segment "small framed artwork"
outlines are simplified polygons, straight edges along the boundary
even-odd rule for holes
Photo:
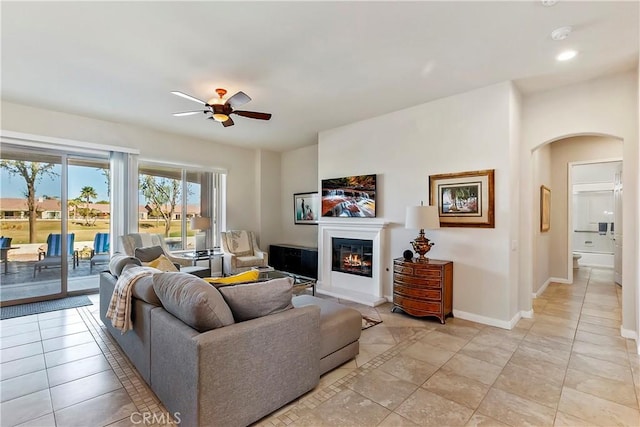
[[[495,228],[494,199],[494,169],[447,174],[429,175],[430,204],[438,207],[441,227],[468,227]]]
[[[540,232],[546,232],[550,230],[550,210],[551,194],[551,190],[547,187],[541,184],[540,191]]]
[[[294,193],[294,224],[305,224],[309,225],[318,224],[318,221],[320,209],[320,198],[318,192],[309,192],[305,193]]]

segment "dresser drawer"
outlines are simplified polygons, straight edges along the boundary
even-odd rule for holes
[[[408,264],[397,263],[397,261],[394,265],[394,272],[397,273],[402,273],[411,275],[414,274],[414,270],[412,265],[407,263]]]
[[[403,286],[396,283],[394,287],[394,293],[399,294],[400,296],[417,298],[418,299],[426,299],[436,301],[442,301],[442,294],[440,289],[426,288],[420,288],[407,286]]]
[[[410,298],[400,295],[394,293],[393,299],[394,304],[402,308],[407,310],[407,312],[414,313],[433,314],[441,314],[441,303],[433,301],[422,301]]]
[[[418,275],[429,278],[442,278],[442,271],[440,267],[432,268],[434,267],[429,267],[424,265],[416,264],[414,270],[416,275]]]
[[[442,283],[441,279],[435,278],[426,278],[395,273],[394,278],[394,284],[406,285],[411,286],[420,287],[441,288]]]

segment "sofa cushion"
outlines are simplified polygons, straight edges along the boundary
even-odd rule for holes
[[[133,264],[140,267],[141,263],[140,260],[134,257],[122,254],[114,254],[109,263],[109,270],[111,274],[117,277],[121,275],[123,268],[129,264]]]
[[[145,264],[147,266],[155,268],[164,272],[175,272],[179,271],[173,263],[163,254],[157,258]]]
[[[309,295],[299,295],[292,299],[293,306],[297,308],[309,305],[317,305],[321,308],[320,323],[321,339],[320,358],[323,358],[359,339],[361,334],[362,324],[362,315],[358,310],[333,301]]]
[[[173,315],[188,325],[200,332],[204,332],[213,329],[234,324],[234,318],[229,307],[216,288],[210,285],[200,278],[190,274],[177,272],[166,272],[153,275],[153,287],[164,308]]]
[[[152,262],[158,258],[162,255],[164,255],[164,252],[161,246],[150,246],[148,247],[135,248],[134,254],[141,262],[146,263]]]
[[[214,278],[212,277],[203,279],[217,287],[232,284],[251,282],[258,280],[259,276],[259,270],[250,270],[248,271],[225,277],[219,277]]]
[[[155,291],[153,287],[153,275],[150,275],[141,277],[134,283],[132,291],[132,295],[136,298],[150,304],[157,306],[161,306],[162,304]]]
[[[218,288],[230,308],[236,322],[239,322],[277,313],[289,309],[293,308],[291,301],[292,297],[293,278],[287,277],[262,282],[236,285],[234,286],[225,286]]]
[[[256,256],[240,256],[236,257],[236,267],[254,267],[259,265],[261,266],[265,264],[264,262],[264,258]]]

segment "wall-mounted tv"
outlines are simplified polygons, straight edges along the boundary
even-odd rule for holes
[[[368,175],[350,176],[341,178],[325,179],[322,180],[322,217],[376,217],[376,211],[375,207],[376,197],[376,174]]]

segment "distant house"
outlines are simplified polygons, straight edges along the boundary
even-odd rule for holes
[[[0,198],[0,218],[5,219],[28,219],[28,211],[27,200],[24,198]],[[37,218],[47,220],[58,220],[62,218],[60,200],[51,198],[39,198],[36,202]],[[110,204],[101,204],[89,203],[88,208],[97,213],[98,218],[108,218],[110,214]],[[77,209],[85,208],[86,204],[82,203],[76,208],[70,205],[68,212],[70,219],[82,218]]]
[[[0,198],[0,219],[28,219],[28,213],[27,200],[23,198]],[[39,198],[36,203],[37,209],[37,218],[47,220],[58,220],[62,217],[60,200],[49,198]],[[97,213],[97,217],[102,220],[110,217],[110,204],[105,204],[89,203],[88,208]],[[80,213],[87,205],[81,202],[76,206],[69,206],[68,213],[69,219],[79,219],[84,217]],[[139,205],[138,210],[138,220],[145,220],[156,219],[149,215],[150,211],[143,205]],[[187,205],[187,219],[200,214],[201,209],[200,205]],[[182,216],[182,211],[175,211],[172,216],[172,220],[180,220]]]

